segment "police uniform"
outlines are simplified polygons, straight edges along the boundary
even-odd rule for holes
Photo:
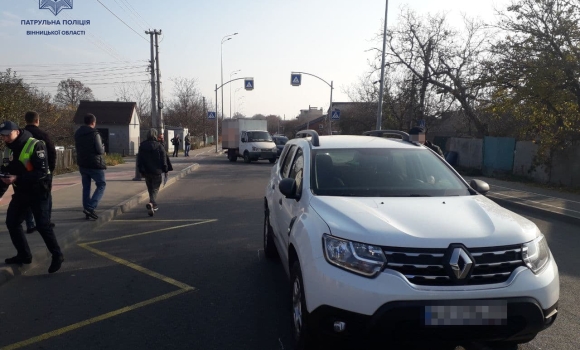
[[[16,180],[12,183],[14,192],[7,211],[6,224],[13,244],[17,252],[17,256],[5,260],[7,264],[27,264],[31,262],[32,255],[22,227],[22,223],[29,208],[33,211],[37,229],[52,255],[52,262],[48,272],[55,272],[59,269],[64,258],[50,223],[49,205],[50,185],[50,172],[47,157],[47,150],[44,142],[33,138],[29,132],[23,129],[19,129],[15,123],[7,121],[0,125],[0,135],[10,135],[13,130],[18,130],[19,134],[12,142],[6,142],[1,169],[2,175],[16,175]],[[0,180],[0,198],[4,195],[9,185]]]

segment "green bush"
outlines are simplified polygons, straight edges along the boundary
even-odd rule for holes
[[[114,154],[106,154],[105,157],[105,161],[107,166],[114,166],[120,164],[124,164],[124,160],[121,154],[117,154],[113,153]]]

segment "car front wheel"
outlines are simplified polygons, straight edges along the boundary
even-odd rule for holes
[[[293,265],[291,274],[292,288],[292,319],[293,335],[295,347],[296,350],[304,350],[317,349],[316,340],[312,335],[309,326],[309,314],[306,307],[300,263],[297,260]]]

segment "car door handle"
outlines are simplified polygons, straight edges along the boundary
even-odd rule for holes
[[[279,204],[282,205],[282,198],[279,199]]]

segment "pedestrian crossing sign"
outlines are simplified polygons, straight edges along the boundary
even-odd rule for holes
[[[210,120],[214,120],[216,118],[215,114],[216,113],[212,111],[208,111],[208,117],[206,117]]]
[[[332,113],[331,116],[331,120],[339,120],[340,118],[340,111],[339,109],[335,109]]]
[[[253,78],[248,78],[244,79],[244,86],[245,90],[253,90],[254,88],[254,82]]]
[[[301,84],[301,74],[296,73],[292,73],[291,76],[291,85],[294,86],[300,86]]]

